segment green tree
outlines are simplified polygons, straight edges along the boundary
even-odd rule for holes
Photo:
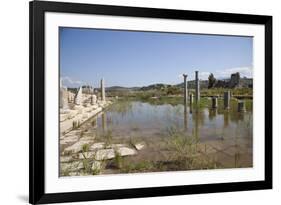
[[[216,82],[216,78],[214,77],[213,73],[211,73],[208,78],[209,83],[208,84],[208,88],[213,88]]]

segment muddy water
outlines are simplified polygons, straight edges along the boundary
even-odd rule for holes
[[[140,142],[145,144],[145,148],[138,151],[137,155],[124,157],[123,162],[122,169],[113,163],[117,163],[113,160],[107,162],[100,174],[107,174],[133,172],[168,171],[196,169],[231,168],[248,167],[252,167],[252,112],[251,103],[247,107],[246,113],[237,113],[237,101],[232,101],[230,110],[224,110],[220,100],[218,109],[210,109],[210,102],[208,101],[202,106],[185,107],[180,103],[176,104],[167,102],[157,102],[157,100],[148,102],[132,100],[127,101],[121,100],[108,107],[106,111],[91,119],[82,125],[79,129],[83,131],[85,136],[93,136],[93,142],[103,142],[110,141],[111,144],[121,143],[129,145]],[[193,165],[181,163],[187,159],[182,155],[191,155],[197,157],[192,160],[187,162]],[[186,151],[186,147],[195,146],[195,152]]]

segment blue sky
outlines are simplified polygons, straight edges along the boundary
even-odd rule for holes
[[[181,74],[188,73],[188,80],[194,79],[194,71],[198,70],[200,74],[200,79],[207,79],[210,72],[213,72],[216,78],[228,78],[232,72],[240,72],[241,76],[252,77],[253,47],[253,41],[252,37],[182,34],[153,32],[140,32],[108,30],[71,28],[60,28],[60,70],[64,85],[70,87],[77,87],[84,84],[91,85],[95,87],[99,86],[99,81],[103,76],[107,86],[143,86],[158,83],[177,84],[182,82]]]

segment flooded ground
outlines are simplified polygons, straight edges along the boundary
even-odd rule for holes
[[[142,172],[208,169],[227,168],[252,167],[252,101],[246,102],[246,112],[241,113],[237,112],[237,100],[231,100],[231,105],[229,110],[223,109],[222,100],[219,100],[219,105],[217,109],[211,109],[210,99],[204,98],[198,106],[186,107],[182,104],[174,99],[160,99],[138,100],[134,99],[118,100],[97,116],[92,118],[76,129],[67,134],[65,137],[60,139],[60,151],[61,155],[60,160],[60,176],[68,176]]]

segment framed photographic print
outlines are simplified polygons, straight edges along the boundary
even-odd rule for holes
[[[30,203],[48,203],[98,200],[235,191],[265,189],[272,189],[272,16],[267,16],[146,8],[51,2],[32,1],[30,5]]]

